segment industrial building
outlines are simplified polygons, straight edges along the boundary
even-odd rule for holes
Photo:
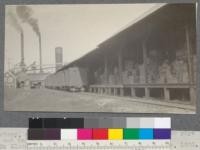
[[[44,87],[44,83],[47,76],[49,76],[49,73],[32,73],[20,72],[16,74],[10,71],[9,71],[5,73],[4,82],[5,86],[9,87],[20,88],[40,88]]]
[[[10,71],[7,71],[4,75],[4,85],[7,85],[5,86],[16,88],[17,86],[17,81],[16,77],[14,73]]]
[[[119,96],[140,97],[165,100],[170,102],[178,100],[178,102],[188,102],[193,105],[196,103],[196,77],[197,69],[196,64],[197,58],[196,53],[196,17],[195,4],[167,4],[159,8],[158,8],[153,11],[148,13],[122,30],[98,45],[98,47],[82,57],[64,66],[58,70],[56,74],[72,67],[76,67],[85,68],[87,71],[88,87],[88,91],[93,93]]]

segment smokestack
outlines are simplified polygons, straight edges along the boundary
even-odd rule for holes
[[[43,72],[42,65],[42,51],[41,38],[41,34],[38,35],[39,41],[39,53],[40,67],[40,72]]]
[[[21,60],[20,65],[23,69],[25,67],[24,56],[24,35],[22,30],[20,34],[21,38]]]
[[[56,47],[55,50],[55,61],[56,65],[55,63],[56,69],[56,71],[60,69],[62,67],[63,63],[63,51],[62,47]]]
[[[13,12],[10,11],[6,14],[9,16],[11,25],[13,26],[20,35],[21,43],[21,47],[20,45],[21,51],[21,55],[20,66],[22,71],[26,70],[25,69],[26,64],[25,66],[24,53],[24,35],[22,27],[20,23],[19,23],[17,18]]]
[[[41,39],[41,35],[38,23],[38,20],[37,19],[33,17],[33,13],[34,13],[32,9],[30,9],[32,8],[27,6],[21,5],[23,6],[18,6],[16,7],[16,11],[19,17],[22,21],[22,22],[26,23],[31,26],[33,30],[36,34],[38,36],[39,42],[39,60],[40,68],[40,72],[43,72],[42,65],[42,50]]]

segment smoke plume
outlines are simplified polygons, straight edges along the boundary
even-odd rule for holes
[[[9,11],[7,14],[8,15],[10,19],[9,19],[11,24],[18,32],[22,33],[23,31],[23,30],[16,17],[13,13]]]
[[[35,33],[39,36],[40,36],[40,32],[39,28],[38,21],[37,19],[33,17],[33,11],[30,7],[26,6],[17,6],[16,9],[16,11],[19,17],[22,21],[23,22],[29,24],[32,28]]]

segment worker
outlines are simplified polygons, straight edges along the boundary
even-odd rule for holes
[[[159,75],[160,83],[167,83],[168,81],[168,76],[170,76],[171,72],[171,71],[168,59],[167,59],[165,60],[164,60],[162,64],[159,68]]]
[[[158,60],[157,55],[157,54],[155,50],[151,50],[153,51],[150,51],[149,57],[147,59],[147,79],[148,83],[154,83],[156,82],[158,78],[158,73],[159,75],[158,70],[158,65],[157,58]]]
[[[184,58],[184,54],[178,51],[176,54],[176,58],[174,62],[173,63],[173,67],[175,75],[176,75],[177,83],[187,83],[189,81],[188,74],[188,69],[186,60]]]

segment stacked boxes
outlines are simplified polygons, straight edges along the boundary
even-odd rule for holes
[[[147,58],[146,63],[146,68],[144,63],[140,64],[136,63],[134,63],[134,60],[124,60],[124,64],[122,74],[122,83],[119,82],[121,82],[120,77],[121,77],[118,66],[115,63],[115,66],[109,68],[108,71],[108,79],[106,79],[106,75],[103,71],[99,71],[95,72],[96,83],[101,84],[117,85],[122,84],[130,85],[131,84],[145,84],[146,82],[151,84],[163,84],[170,83],[168,84],[179,83],[189,83],[189,71],[187,61],[183,55],[182,53],[181,56],[177,55],[175,59],[171,62],[170,63],[168,59],[164,59],[161,63],[159,60],[152,59],[155,57],[150,58],[150,56]],[[196,80],[196,57],[192,55],[193,59],[193,64],[192,68],[194,73],[194,80]]]

